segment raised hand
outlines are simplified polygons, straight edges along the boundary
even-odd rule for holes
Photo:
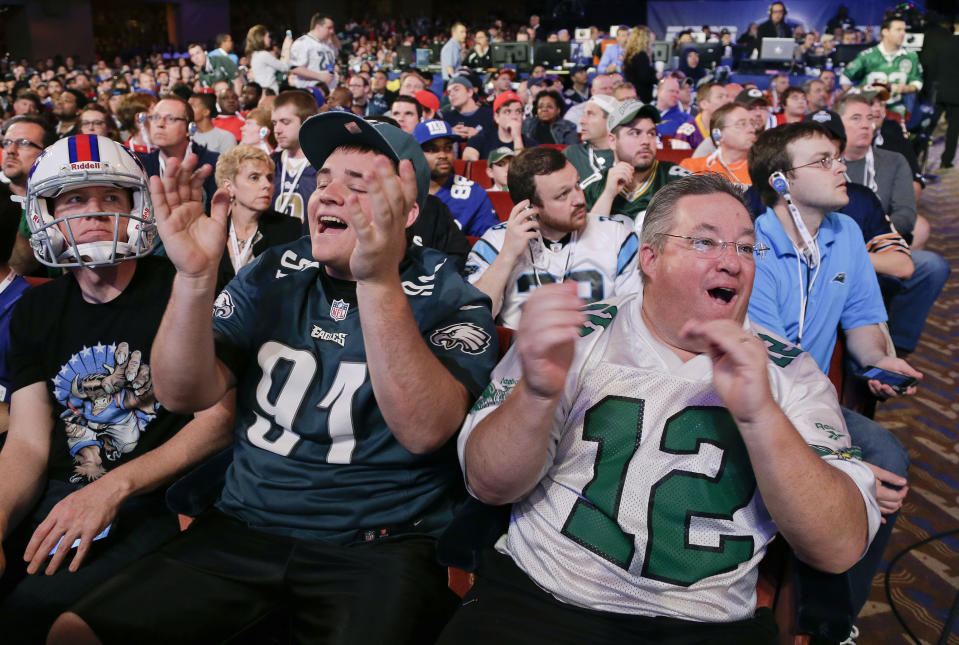
[[[531,394],[544,398],[550,398],[561,393],[574,356],[575,342],[585,321],[585,315],[581,309],[583,301],[578,297],[576,282],[544,285],[536,289],[525,303],[516,338],[517,350],[521,359],[524,385]]]
[[[151,196],[156,214],[158,230],[166,252],[178,272],[188,277],[208,276],[215,272],[225,248],[227,231],[226,223],[229,210],[229,196],[223,188],[215,194],[211,202],[211,216],[207,217],[203,208],[203,183],[213,170],[208,164],[195,171],[197,160],[195,156],[188,156],[182,163],[175,159],[168,160],[163,178],[155,176],[150,178]]]
[[[712,361],[714,387],[725,405],[738,423],[754,423],[760,420],[770,405],[778,407],[771,394],[767,369],[767,353],[764,343],[734,321],[724,319],[707,321],[688,321],[681,330],[680,336],[690,341],[701,351],[709,355]]]
[[[507,228],[502,250],[499,252],[505,257],[515,262],[528,246],[529,241],[538,236],[539,228],[537,217],[538,211],[531,207],[529,200],[522,200],[514,206],[507,221]]]
[[[363,178],[367,188],[367,199],[362,200],[355,194],[350,194],[346,199],[344,213],[356,234],[356,246],[350,258],[350,272],[356,281],[380,281],[398,277],[398,266],[406,252],[406,239],[405,230],[413,207],[416,202],[417,190],[415,172],[410,160],[401,160],[397,174],[391,161],[385,155],[376,155],[371,168],[365,172]]]
[[[635,171],[634,167],[629,163],[622,161],[618,161],[609,169],[604,190],[610,194],[615,195],[632,181]]]

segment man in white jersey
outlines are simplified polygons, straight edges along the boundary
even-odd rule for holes
[[[582,302],[591,303],[608,297],[638,291],[640,283],[635,263],[639,240],[631,227],[608,217],[588,214],[577,171],[561,152],[552,148],[537,147],[523,150],[511,162],[507,178],[510,195],[515,205],[510,214],[508,221],[489,228],[475,244],[467,260],[466,271],[469,281],[491,298],[494,316],[500,325],[516,329],[524,303],[532,291],[541,285],[559,282],[575,282]]]
[[[564,285],[545,287],[529,298],[513,347],[493,373],[492,382],[468,415],[457,444],[470,493],[487,504],[512,503],[510,529],[483,558],[475,583],[439,643],[575,643],[579,642],[732,643],[777,642],[771,615],[755,611],[757,566],[771,537],[781,532],[800,559],[826,572],[844,572],[864,553],[880,522],[872,475],[849,442],[833,387],[808,355],[745,320],[756,263],[766,249],[756,246],[752,223],[738,189],[718,175],[682,177],[661,189],[648,206],[638,254],[644,290],[581,309],[572,289]]]

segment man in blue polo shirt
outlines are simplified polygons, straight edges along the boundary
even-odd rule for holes
[[[884,327],[887,317],[875,273],[862,240],[862,232],[851,218],[836,212],[848,203],[844,165],[840,159],[842,147],[838,137],[819,123],[805,122],[784,125],[761,133],[749,154],[749,172],[767,208],[755,221],[756,242],[770,246],[772,253],[757,264],[748,317],[811,354],[823,372],[827,372],[840,326],[843,330],[848,353],[859,366],[871,365],[921,379],[922,374],[896,356]],[[838,433],[846,431],[876,475],[877,500],[886,519],[865,556],[845,575],[846,580],[833,589],[837,597],[809,592],[799,600],[799,629],[817,629],[805,622],[804,599],[814,606],[817,597],[829,597],[830,612],[846,613],[837,622],[844,623],[837,632],[816,635],[843,640],[865,600],[907,489],[908,454],[891,432],[873,421],[843,407],[846,428],[833,429]],[[868,387],[876,397],[885,398],[900,395],[888,385],[869,379]],[[817,584],[808,578],[804,583],[811,588]],[[904,393],[915,393],[914,386]]]
[[[500,222],[485,191],[481,186],[453,172],[454,143],[462,140],[453,130],[449,123],[440,119],[434,119],[420,123],[415,127],[413,135],[426,157],[430,170],[430,187],[429,192],[437,197],[447,205],[457,223],[466,235],[479,237],[490,227]]]
[[[673,136],[680,125],[688,121],[692,116],[682,110],[680,104],[680,89],[679,80],[670,74],[664,78],[658,85],[656,101],[656,107],[660,111],[661,117],[658,127],[658,134],[662,136]]]

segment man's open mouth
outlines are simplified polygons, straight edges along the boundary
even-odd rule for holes
[[[730,303],[736,295],[736,290],[728,287],[716,287],[708,290],[707,291],[711,298],[722,301],[724,303]]]
[[[318,233],[324,233],[330,231],[341,231],[346,229],[347,225],[345,221],[339,218],[332,216],[320,216],[318,224]]]

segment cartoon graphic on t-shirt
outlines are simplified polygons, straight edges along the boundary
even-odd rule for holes
[[[107,472],[103,465],[103,457],[110,461],[115,461],[136,448],[140,434],[155,417],[159,406],[155,398],[148,364],[143,362],[140,350],[131,351],[127,342],[105,346],[99,343],[93,348],[85,347],[63,365],[54,380],[54,396],[66,408],[59,416],[65,422],[68,447],[76,465],[70,479],[74,484],[94,481]]]

